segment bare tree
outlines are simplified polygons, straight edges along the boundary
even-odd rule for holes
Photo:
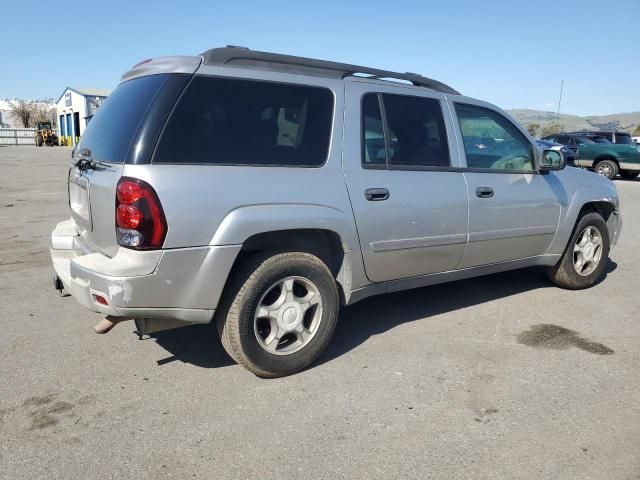
[[[530,135],[534,137],[536,137],[538,132],[540,128],[540,124],[534,123],[530,123],[526,125],[526,128]]]
[[[17,100],[9,102],[11,110],[10,116],[14,119],[21,123],[24,128],[28,128],[32,126],[33,122],[33,118],[35,113],[35,105],[33,101]]]
[[[49,98],[45,98],[34,102],[33,123],[34,125],[40,122],[51,122],[54,127],[56,124],[56,117],[55,108],[52,104],[54,99]]]
[[[561,132],[564,128],[563,124],[550,124],[543,128],[542,133],[543,137]]]

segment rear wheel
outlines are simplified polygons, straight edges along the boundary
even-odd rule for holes
[[[594,171],[600,175],[604,176],[612,180],[615,178],[618,172],[618,165],[612,160],[601,160],[594,166]]]
[[[640,173],[639,171],[627,170],[622,170],[621,169],[620,174],[623,179],[631,180],[637,178]]]
[[[36,146],[41,147],[43,146],[44,141],[42,135],[38,134],[35,139]]]
[[[599,213],[593,212],[584,215],[580,218],[566,249],[559,263],[555,266],[548,269],[549,276],[555,285],[568,289],[581,289],[590,287],[598,281],[603,274],[607,262],[610,246],[607,226],[603,218]]]
[[[314,361],[328,345],[336,325],[339,305],[337,285],[328,267],[316,256],[303,252],[273,252],[260,254],[244,262],[231,280],[216,316],[222,344],[232,358],[260,377],[277,377],[292,374],[304,368]]]

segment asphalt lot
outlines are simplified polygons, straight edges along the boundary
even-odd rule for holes
[[[621,241],[612,253],[606,279],[592,289],[572,293],[551,286],[541,269],[529,269],[372,298],[344,309],[332,345],[317,364],[297,375],[277,380],[261,380],[233,363],[222,350],[213,326],[191,326],[139,341],[130,322],[118,326],[106,336],[94,335],[92,327],[101,317],[82,308],[71,297],[61,298],[53,289],[47,237],[57,222],[67,218],[66,178],[69,148],[0,147],[0,479],[214,478],[456,478],[640,479],[640,252],[640,181],[615,181],[621,195],[624,224]]]

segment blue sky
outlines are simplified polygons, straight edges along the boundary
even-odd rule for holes
[[[0,97],[58,97],[66,85],[76,87],[115,88],[122,73],[143,58],[175,54],[197,54],[211,47],[233,44],[257,49],[367,65],[386,69],[415,72],[444,81],[465,94],[495,103],[503,108],[556,109],[561,78],[565,83],[562,112],[581,115],[640,111],[640,0],[617,0],[613,2],[569,0],[520,0],[372,1],[329,0],[315,1],[163,1],[119,0],[91,2],[13,0],[3,3],[0,57]]]

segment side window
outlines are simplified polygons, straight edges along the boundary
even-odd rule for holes
[[[378,94],[368,94],[363,97],[362,106],[362,161],[364,166],[384,165],[395,166],[449,167],[450,163],[449,150],[440,100],[400,95],[382,94],[386,125],[383,119]],[[386,145],[385,142],[385,125],[386,127]]]
[[[555,141],[558,143],[565,145],[570,144],[571,139],[567,136],[557,136]]]
[[[383,99],[388,130],[389,160],[389,165],[405,166],[450,167],[450,161],[447,135],[440,100],[399,95],[383,94]]]
[[[386,165],[386,158],[384,132],[381,111],[377,94],[368,94],[363,97],[362,104],[362,161],[364,165]]]
[[[298,85],[205,76],[196,76],[183,95],[170,118],[158,145],[153,161],[161,163],[173,163],[284,166],[320,166],[326,161],[329,148],[333,110],[333,96],[330,90],[324,88]]]
[[[532,146],[526,138],[511,121],[493,110],[468,104],[456,103],[455,107],[462,134],[467,162],[467,167],[474,168],[504,170],[531,171],[535,170]]]

